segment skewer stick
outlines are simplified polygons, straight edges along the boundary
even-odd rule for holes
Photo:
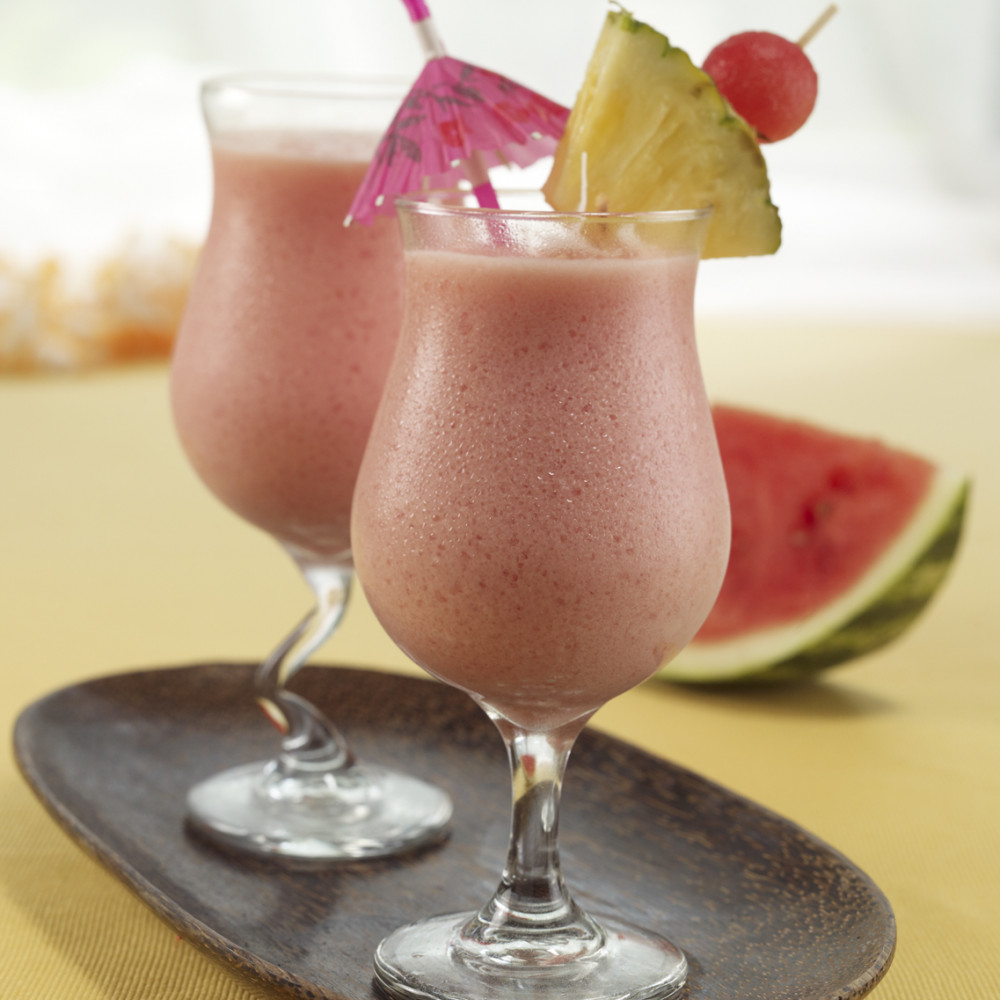
[[[799,39],[796,44],[802,49],[810,42],[836,13],[838,8],[836,4],[830,4],[820,15]]]

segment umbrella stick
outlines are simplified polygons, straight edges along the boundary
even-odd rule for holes
[[[429,60],[442,57],[446,54],[446,50],[433,22],[429,9],[423,0],[402,0],[415,27],[425,59]],[[485,160],[481,152],[473,151],[465,163],[467,177],[473,187],[473,192],[480,206],[490,208],[499,208],[499,203],[491,182]]]

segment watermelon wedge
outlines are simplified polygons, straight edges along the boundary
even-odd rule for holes
[[[917,618],[942,583],[956,554],[970,489],[968,479],[910,453],[880,443],[741,408],[717,405],[712,410],[732,507],[733,534],[730,561],[718,600],[695,640],[657,675],[666,680],[694,683],[775,681],[799,678],[870,653],[895,639]]]

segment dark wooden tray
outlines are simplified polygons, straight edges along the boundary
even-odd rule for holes
[[[224,854],[188,835],[183,827],[184,793],[192,783],[226,766],[271,755],[276,739],[249,697],[252,664],[207,664],[108,676],[53,693],[23,711],[14,730],[15,751],[22,773],[59,824],[183,935],[254,979],[307,999],[372,1000],[371,956],[380,938],[404,921],[481,905],[495,887],[505,854],[510,795],[503,750],[493,726],[465,695],[432,681],[337,667],[309,667],[296,676],[293,687],[331,712],[363,759],[395,765],[441,784],[454,796],[456,811],[451,841],[404,858],[309,871]],[[692,968],[686,997],[722,1000],[847,1000],[866,994],[881,978],[892,959],[896,931],[890,905],[870,879],[842,856],[786,820],[688,771],[600,733],[587,730],[574,750],[566,785],[560,840],[566,877],[579,902],[595,912],[613,911],[663,932],[686,951]]]

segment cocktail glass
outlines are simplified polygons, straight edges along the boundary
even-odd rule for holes
[[[672,944],[617,917],[589,916],[572,900],[560,870],[556,831],[563,774],[575,738],[599,705],[648,678],[691,639],[714,603],[727,563],[730,532],[728,499],[695,344],[692,295],[708,213],[699,211],[635,215],[587,215],[456,207],[425,198],[398,202],[406,254],[406,320],[356,486],[352,526],[358,575],[373,609],[392,639],[430,674],[469,693],[495,723],[507,747],[514,780],[510,849],[497,892],[478,912],[449,914],[405,925],[382,941],[375,956],[376,982],[391,998],[571,997],[577,1000],[671,996],[685,982],[685,958]]]
[[[212,217],[181,326],[171,369],[171,392],[176,429],[187,456],[204,483],[230,509],[277,540],[297,564],[315,596],[316,606],[256,673],[255,697],[283,734],[280,751],[272,760],[241,765],[205,780],[188,793],[188,821],[216,842],[257,854],[319,860],[381,856],[434,840],[447,829],[452,805],[442,790],[410,776],[356,761],[345,739],[317,707],[285,687],[289,679],[334,630],[345,609],[353,574],[349,526],[351,498],[362,453],[396,342],[401,314],[401,246],[395,222],[383,218],[370,227],[345,228],[344,217],[383,130],[397,108],[401,89],[391,82],[322,78],[236,76],[209,80],[202,89],[202,106],[211,141],[214,181]]]

